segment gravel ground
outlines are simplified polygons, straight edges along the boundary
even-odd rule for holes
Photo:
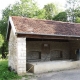
[[[72,70],[68,70],[56,72],[52,72],[40,74],[36,74],[32,76],[27,79],[23,79],[26,80],[80,80],[80,69],[76,69]]]

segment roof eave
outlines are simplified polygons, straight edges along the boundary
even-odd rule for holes
[[[48,34],[36,33],[30,33],[20,32],[16,32],[16,34],[21,34],[25,35],[23,34],[34,35],[38,35],[42,36],[40,35],[45,36],[56,36],[59,37],[57,36],[61,37],[59,36],[64,37],[71,37],[80,38],[80,36],[76,35],[68,35],[56,34]]]

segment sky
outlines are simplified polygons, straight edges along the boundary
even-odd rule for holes
[[[43,8],[44,5],[50,3],[54,3],[63,7],[65,6],[66,0],[34,0],[39,4],[37,5],[41,8]]]
[[[58,7],[58,5],[63,9],[65,8],[63,8],[65,5],[66,1],[64,0],[35,0],[37,3],[39,7],[39,8],[43,8],[43,6],[49,3],[53,3],[57,4]],[[4,7],[6,7],[10,4],[13,4],[17,2],[18,1],[20,0],[0,0],[0,19],[2,15],[1,14],[2,10],[6,8]]]

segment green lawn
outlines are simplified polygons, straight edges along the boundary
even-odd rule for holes
[[[20,76],[19,76],[13,72],[8,71],[8,63],[7,59],[2,60],[4,59],[0,59],[0,80],[18,80],[22,77]]]

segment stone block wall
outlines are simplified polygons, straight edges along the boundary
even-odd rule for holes
[[[53,56],[58,56],[54,53],[52,53],[53,51],[58,50],[62,51],[63,59],[69,59],[70,48],[69,47],[69,42],[61,42],[47,41],[27,41],[27,54],[29,54],[31,50],[32,51],[37,51],[41,52],[41,61],[50,61],[50,57]],[[48,51],[46,47],[44,52],[42,45],[44,44],[48,44],[50,46],[48,47],[49,49]],[[37,56],[39,55],[36,55],[34,52],[35,56]],[[48,53],[47,54],[47,52],[48,52]],[[29,56],[30,58],[30,55]],[[28,56],[27,55],[27,57],[28,57]]]
[[[9,55],[8,60],[9,58],[8,62],[8,66],[12,68],[11,69],[16,71],[17,69],[17,38],[14,34],[11,28],[11,32],[10,35],[8,48],[9,50]]]
[[[26,38],[17,38],[17,70],[18,74],[22,75],[25,74],[26,74]]]
[[[9,41],[9,60],[8,64],[10,68],[11,66],[12,70],[14,70],[19,74],[25,74],[26,72],[26,63],[27,59],[36,59],[36,61],[50,61],[52,55],[53,56],[55,56],[57,60],[57,57],[59,57],[58,53],[54,52],[57,51],[61,51],[62,53],[63,60],[69,59],[71,59],[69,58],[74,59],[76,55],[75,52],[77,49],[80,49],[80,40],[77,41],[76,39],[76,41],[62,42],[46,41],[26,41],[26,38],[23,37],[19,38],[15,35],[14,34],[12,30],[11,28],[11,31]],[[54,57],[53,58],[53,60],[55,60]],[[40,60],[37,59],[39,58]]]
[[[12,70],[16,71],[19,75],[22,75],[26,73],[26,38],[19,38],[15,35],[14,34],[11,28],[11,31],[9,41],[9,47],[8,45],[9,49],[9,59],[8,57],[9,61],[8,59],[8,65],[11,69]]]
[[[80,49],[80,40],[72,40],[74,41],[70,41],[70,48],[71,58],[74,60],[76,60],[77,56],[76,51],[78,49]]]
[[[19,38],[15,35],[14,34],[12,30],[11,28],[11,31],[9,41],[9,60],[8,64],[10,68],[11,67],[13,71],[14,69],[17,73],[22,75],[26,73],[26,63],[27,59],[32,59],[32,58],[34,59],[35,57],[36,61],[40,61],[37,59],[39,58],[41,62],[42,61],[50,61],[51,57],[52,56],[55,56],[57,60],[57,56],[58,57],[60,56],[56,53],[54,52],[57,51],[61,51],[62,53],[63,60],[70,59],[70,57],[74,59],[76,54],[75,53],[76,50],[79,49],[80,49],[80,40],[77,41],[76,39],[76,41],[62,42],[46,41],[26,41],[26,38],[23,37]],[[54,61],[54,57],[53,58]]]

